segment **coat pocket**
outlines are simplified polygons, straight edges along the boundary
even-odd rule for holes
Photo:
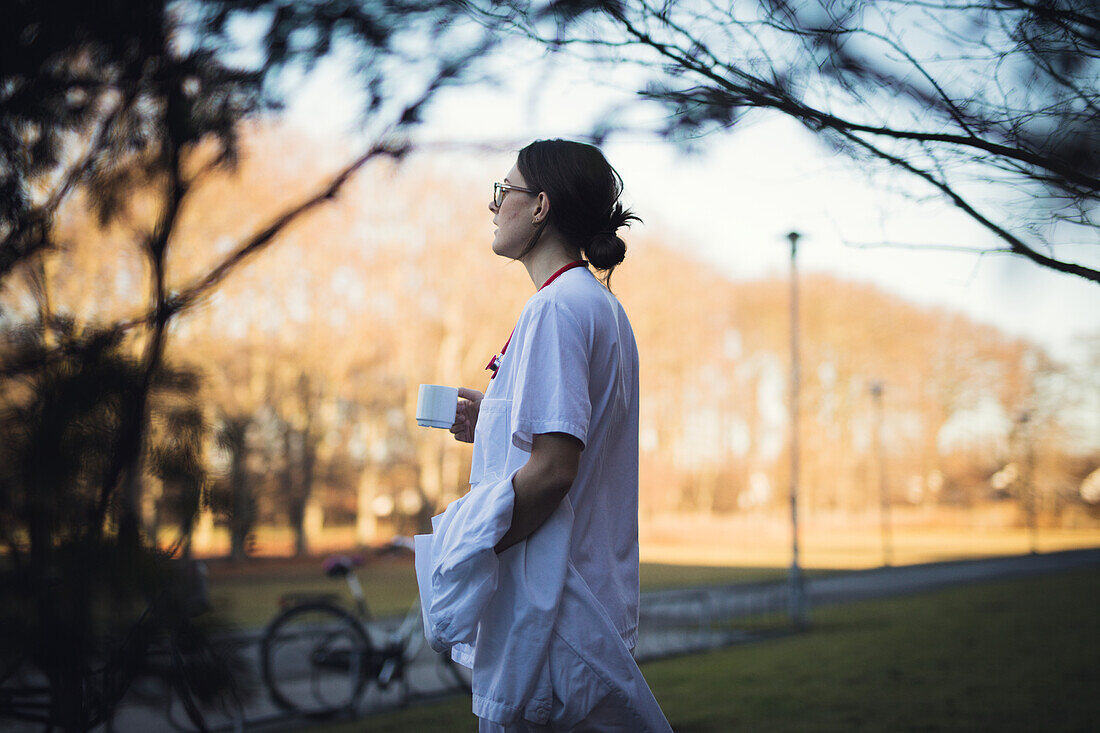
[[[482,482],[501,479],[505,475],[507,458],[511,445],[511,432],[510,419],[511,399],[487,398],[482,400],[476,425],[471,465],[470,484],[475,485]]]

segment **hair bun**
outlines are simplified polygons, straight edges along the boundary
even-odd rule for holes
[[[639,221],[638,217],[629,210],[622,207],[621,203],[616,202],[611,211],[605,227],[594,235],[585,250],[586,257],[593,266],[601,270],[608,270],[620,264],[625,259],[626,247],[625,243],[617,234],[618,229],[624,226],[629,227],[632,221]]]
[[[609,270],[619,264],[624,260],[626,252],[625,242],[612,230],[606,230],[596,234],[584,249],[585,257],[597,270]]]

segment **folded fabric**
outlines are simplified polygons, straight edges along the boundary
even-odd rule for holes
[[[482,611],[496,589],[499,561],[494,548],[510,527],[514,502],[513,473],[504,480],[482,483],[449,505],[444,513],[432,518],[433,531],[432,535],[419,535],[414,538],[415,562],[426,637],[431,647],[439,653],[461,643],[473,645]]]
[[[523,717],[534,722],[545,723],[550,717],[552,693],[547,658],[565,581],[574,515],[570,500],[566,497],[536,532],[499,555],[499,585],[481,614],[473,666],[473,710],[478,717],[504,723]]]
[[[568,496],[536,532],[499,555],[493,550],[510,525],[514,501],[513,474],[506,479],[481,483],[433,520],[433,534],[416,536],[416,568],[427,640],[436,652],[455,648],[454,658],[472,666],[473,712],[480,718],[507,726],[521,717],[534,724],[568,728],[583,719],[598,703],[640,731],[671,731],[616,627],[569,559],[574,514]]]
[[[546,658],[564,581],[573,520],[573,510],[567,498],[535,533],[498,555],[494,548],[510,527],[514,502],[513,474],[504,480],[479,484],[433,519],[433,534],[416,536],[416,564],[426,638],[436,652],[462,646],[456,660],[472,665],[473,709],[477,716],[506,724],[527,713],[544,721],[549,717],[551,696]]]

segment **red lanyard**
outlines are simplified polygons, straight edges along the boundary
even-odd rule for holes
[[[501,360],[507,349],[514,332],[514,328],[500,353],[493,356],[485,368],[493,372],[490,379],[494,379],[497,374]],[[578,260],[565,265],[548,278],[538,289],[538,292],[549,285],[561,275],[568,270],[578,267],[585,266],[586,262],[582,260]]]

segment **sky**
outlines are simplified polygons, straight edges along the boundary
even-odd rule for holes
[[[1100,285],[1055,272],[1018,257],[1000,254],[977,255],[900,247],[860,247],[884,243],[1001,246],[987,231],[932,193],[915,199],[911,183],[890,172],[860,170],[855,163],[830,151],[809,132],[783,116],[759,116],[701,141],[692,155],[650,136],[636,133],[611,137],[602,149],[626,182],[625,198],[663,240],[737,280],[785,274],[789,266],[788,231],[800,232],[799,269],[870,283],[915,303],[948,308],[1045,346],[1056,358],[1075,362],[1081,355],[1075,339],[1086,333],[1100,334]],[[517,46],[506,55],[512,63],[503,80],[444,91],[433,103],[417,136],[423,141],[488,143],[501,152],[445,153],[460,168],[466,155],[472,169],[479,171],[496,158],[501,179],[514,161],[515,150],[534,138],[583,136],[605,106],[630,98],[631,71],[559,61],[553,73],[545,74],[541,49]],[[354,136],[358,97],[340,61],[326,61],[313,71],[293,97],[287,115],[293,123],[322,136]],[[662,115],[656,108],[639,114]]]

